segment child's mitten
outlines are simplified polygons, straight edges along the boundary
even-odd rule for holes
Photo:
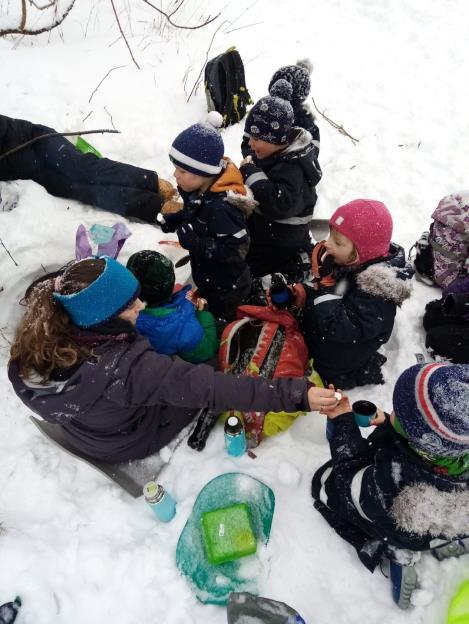
[[[317,290],[320,288],[327,288],[335,286],[336,282],[333,274],[335,265],[333,256],[328,253],[323,240],[314,246],[311,258],[311,269],[313,276],[313,287]]]

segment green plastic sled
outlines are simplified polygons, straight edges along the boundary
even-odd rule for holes
[[[99,158],[103,158],[102,154],[94,147],[84,139],[80,136],[78,136],[76,142],[75,146],[78,150],[84,154],[90,153],[94,155]]]
[[[447,624],[469,624],[469,580],[466,580],[459,588],[452,600],[449,608],[448,615]]]
[[[244,591],[257,594],[257,580],[262,571],[262,563],[256,554],[216,565],[210,564],[206,555],[202,533],[201,519],[203,513],[245,502],[249,507],[253,530],[258,544],[257,553],[260,549],[259,546],[267,543],[269,539],[275,505],[275,497],[273,491],[262,482],[248,475],[240,473],[227,473],[214,478],[200,492],[194,504],[192,512],[179,538],[176,551],[176,563],[179,570],[187,577],[193,588],[197,597],[202,603],[223,605],[227,604],[230,593]]]

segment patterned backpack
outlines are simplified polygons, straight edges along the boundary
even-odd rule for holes
[[[267,307],[246,305],[239,307],[237,313],[238,319],[232,322],[224,329],[221,339],[219,354],[219,367],[223,372],[240,375],[261,376],[271,379],[279,377],[304,377],[308,364],[308,352],[302,335],[299,330],[297,320],[286,310],[273,310]],[[264,412],[242,412],[249,448],[256,447],[262,439],[265,416]]]
[[[469,190],[445,196],[439,203],[432,215],[433,221],[428,232],[424,232],[412,249],[416,250],[414,262],[417,273],[423,281],[434,283],[443,288],[447,286],[456,279],[467,276],[469,272]]]

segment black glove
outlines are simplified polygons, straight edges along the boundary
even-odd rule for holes
[[[445,315],[456,316],[469,316],[469,293],[464,294],[448,294],[444,300],[442,308]]]
[[[187,250],[194,248],[199,240],[199,238],[195,232],[194,232],[192,224],[188,222],[184,222],[176,231],[181,246]]]

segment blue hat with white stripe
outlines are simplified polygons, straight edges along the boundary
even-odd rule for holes
[[[94,281],[82,290],[68,295],[63,295],[58,292],[53,293],[54,299],[60,303],[70,317],[74,325],[81,328],[88,328],[102,323],[114,317],[129,307],[138,296],[140,291],[139,283],[133,274],[117,261],[109,257],[101,257],[105,262],[104,270]],[[90,259],[80,261],[85,262]]]
[[[204,177],[216,176],[221,172],[224,166],[223,156],[224,152],[224,145],[223,140],[217,128],[221,127],[223,120],[220,114],[212,110],[207,119],[207,123],[199,123],[191,126],[179,134],[174,141],[169,152],[169,156],[174,165],[191,173]]]

